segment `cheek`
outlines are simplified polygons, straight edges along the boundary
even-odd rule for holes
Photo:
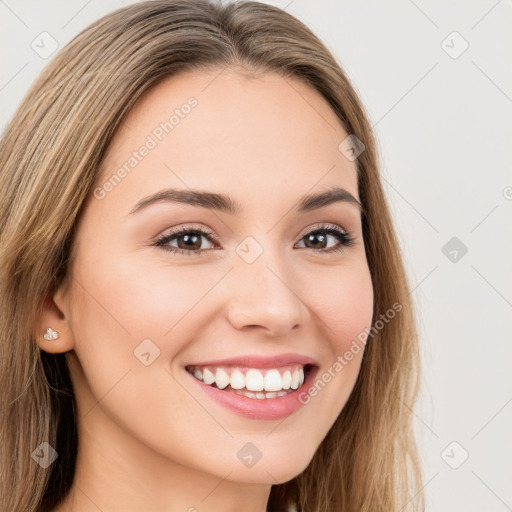
[[[203,280],[200,286],[190,286],[195,282],[192,270],[187,273],[155,268],[140,269],[128,264],[116,264],[106,258],[101,263],[87,264],[84,260],[75,276],[77,282],[74,294],[72,321],[76,341],[75,350],[80,365],[73,368],[75,388],[80,415],[100,429],[109,423],[104,420],[106,416],[125,433],[185,465],[192,463],[200,467],[204,456],[204,445],[197,443],[197,437],[202,436],[207,446],[216,446],[225,434],[198,403],[194,401],[180,383],[180,375],[172,372],[170,362],[194,334],[190,329],[198,320],[191,308],[211,286]],[[144,356],[138,348],[146,338],[154,343],[145,346],[144,353],[149,353],[149,365],[144,364]],[[171,278],[168,283],[161,280],[166,277]],[[215,455],[221,460],[222,452]],[[176,438],[184,441],[176,444]]]
[[[77,286],[77,291],[80,296],[81,310],[77,316],[78,320],[85,315],[89,316],[88,324],[94,323],[100,325],[105,338],[108,331],[112,340],[124,338],[133,342],[147,338],[166,340],[170,338],[170,333],[188,321],[194,314],[194,310],[206,296],[208,291],[223,276],[223,270],[206,270],[199,279],[196,265],[173,266],[161,259],[150,260],[135,254],[134,258],[124,256],[110,257],[106,254],[101,260],[83,261],[76,279],[83,286]]]
[[[372,325],[373,311],[373,288],[369,269],[365,261],[341,268],[334,273],[332,268],[316,272],[315,279],[303,280],[303,296],[309,298],[308,306],[317,319],[316,324],[321,331],[322,349],[323,356],[322,365],[309,387],[300,398],[305,407],[313,411],[307,418],[323,426],[321,430],[315,428],[316,423],[310,426],[314,446],[321,441],[344,407],[353,389],[359,373],[364,352],[366,335]],[[314,286],[305,284],[314,282]]]
[[[105,252],[102,258],[82,259],[76,266],[72,322],[76,340],[75,350],[83,372],[80,377],[85,388],[90,388],[91,400],[99,399],[108,392],[109,399],[101,402],[107,404],[112,399],[112,410],[119,404],[143,404],[147,410],[152,400],[158,401],[152,390],[162,389],[169,404],[171,400],[183,410],[190,400],[169,373],[175,371],[171,362],[189,345],[191,340],[201,338],[200,328],[207,328],[210,323],[204,314],[207,310],[212,314],[218,299],[208,297],[208,293],[223,276],[227,269],[206,270],[199,280],[197,266],[193,265],[172,266],[164,261],[156,259],[146,263],[140,256],[128,257],[110,256]],[[165,417],[164,408],[153,407],[154,416]],[[115,385],[115,391],[109,391]]]
[[[346,351],[350,346],[353,340],[361,339],[361,333],[371,326],[373,314],[373,287],[370,272],[365,260],[334,270],[330,268],[318,270],[309,280],[305,280],[302,286],[303,296],[308,298],[308,306],[319,320],[318,324],[323,330],[324,337],[328,340],[331,351],[338,355]]]

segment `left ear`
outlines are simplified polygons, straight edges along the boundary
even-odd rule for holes
[[[74,337],[69,320],[65,314],[67,302],[61,287],[54,295],[45,299],[44,306],[39,320],[34,329],[34,337],[40,349],[49,353],[60,353],[67,352],[73,349],[74,345]]]

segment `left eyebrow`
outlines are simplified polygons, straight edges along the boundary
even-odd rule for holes
[[[194,190],[164,189],[139,201],[130,212],[129,215],[134,214],[156,203],[167,202],[177,202],[224,212],[233,215],[239,214],[242,210],[241,204],[230,197],[223,194]],[[348,191],[340,187],[333,187],[328,190],[320,193],[308,195],[301,198],[296,207],[296,211],[301,212],[306,212],[321,208],[336,202],[344,202],[356,206],[360,212],[364,211],[362,204]]]
[[[302,212],[310,211],[329,205],[336,202],[344,202],[356,206],[362,214],[364,210],[363,205],[348,191],[346,189],[339,187],[332,187],[332,188],[322,193],[309,195],[302,198],[297,207],[297,211]]]

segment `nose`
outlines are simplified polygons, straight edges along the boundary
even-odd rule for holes
[[[296,280],[289,270],[287,272],[283,264],[279,264],[277,258],[265,257],[265,251],[257,260],[250,264],[243,261],[238,261],[235,270],[232,274],[229,289],[228,319],[232,326],[239,330],[253,330],[260,329],[270,336],[283,336],[293,329],[297,329],[307,321],[308,309],[296,290]]]

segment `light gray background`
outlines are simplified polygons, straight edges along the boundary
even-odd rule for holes
[[[510,36],[512,4],[511,0],[453,1],[400,0],[388,1],[328,1],[287,0],[267,2],[285,9],[305,22],[323,40],[348,72],[367,108],[379,142],[384,181],[403,248],[418,314],[424,365],[422,400],[414,409],[415,424],[420,439],[429,512],[500,512],[512,509],[512,397],[511,374],[512,280],[511,263],[512,185],[511,165],[512,57]],[[134,2],[109,0],[57,1],[0,0],[0,116],[2,129],[34,79],[47,62],[30,47],[33,40],[43,47],[38,35],[45,30],[62,46],[83,28],[107,12]],[[469,249],[465,255],[456,246],[441,250],[453,236]],[[469,47],[459,57],[465,39]]]

